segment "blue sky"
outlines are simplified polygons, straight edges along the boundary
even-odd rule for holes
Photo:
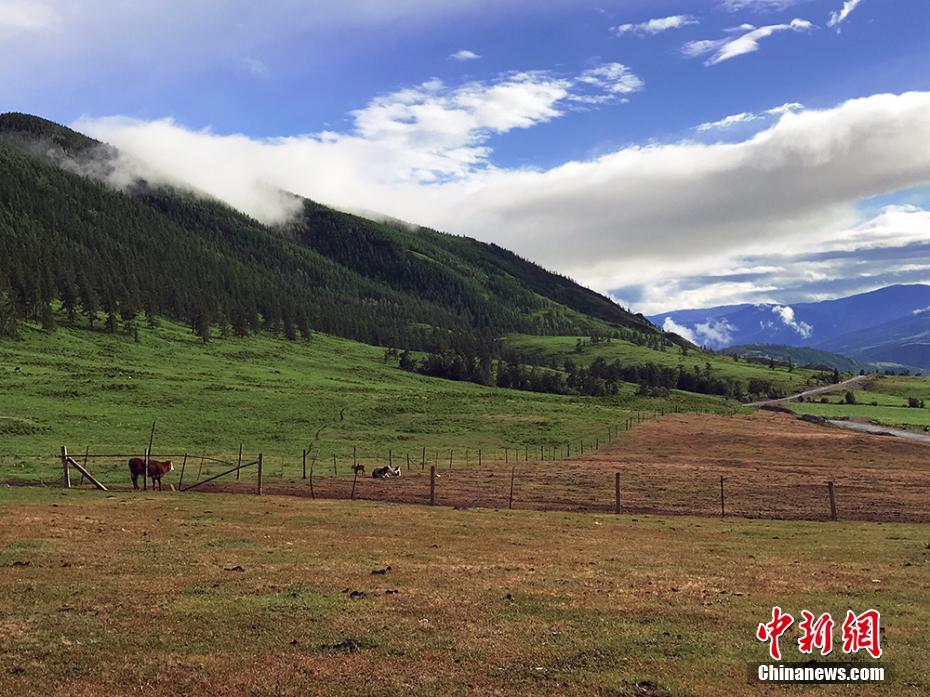
[[[919,153],[930,125],[930,4],[922,0],[618,0],[611,2],[500,0],[368,0],[159,2],[0,0],[0,108],[44,115],[114,143],[127,153],[127,170],[200,188],[269,223],[287,219],[287,205],[274,191],[281,187],[348,210],[389,215],[502,244],[644,311],[745,300],[791,302],[868,289],[896,279],[930,280],[930,256],[921,241],[930,234],[930,155]]]

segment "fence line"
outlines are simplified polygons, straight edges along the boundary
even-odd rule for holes
[[[788,518],[840,519],[836,482],[829,480],[819,496],[803,493],[808,498],[794,496],[787,504],[774,493],[744,487],[737,473],[735,489],[728,476],[714,474],[710,486],[694,477],[685,478],[673,469],[645,476],[630,468],[621,480],[623,468],[597,471],[590,463],[573,459],[578,466],[569,478],[559,476],[573,466],[527,470],[518,466],[532,456],[537,463],[571,459],[572,444],[515,447],[449,449],[448,460],[440,449],[433,449],[434,458],[427,459],[427,446],[419,446],[419,471],[409,449],[400,454],[390,447],[379,457],[415,476],[384,486],[361,485],[359,474],[364,473],[365,462],[377,463],[380,458],[359,456],[358,446],[352,446],[352,458],[344,457],[342,462],[351,462],[351,486],[340,472],[337,452],[327,453],[332,460],[331,476],[321,476],[316,467],[323,453],[301,452],[299,480],[285,481],[287,459],[283,457],[278,476],[264,482],[263,455],[243,464],[244,447],[240,445],[236,463],[203,454],[184,453],[177,488],[185,492],[210,484],[234,492],[236,485],[218,481],[234,473],[239,481],[242,471],[257,466],[257,494],[268,484],[270,493],[308,495],[312,498],[344,498],[406,503],[424,503],[463,506],[499,506],[547,509],[621,513],[652,512],[666,514],[717,515],[712,508],[719,501],[719,516]],[[111,457],[85,449],[82,466],[61,447],[62,476],[59,481],[69,488],[72,484],[69,470],[73,467],[99,488],[105,488],[87,466],[89,460]],[[578,452],[595,450],[648,417],[640,412],[606,430],[606,438],[578,439]],[[218,473],[208,468],[204,479],[199,471],[195,483],[184,485],[188,459],[230,466]],[[844,518],[889,519],[902,514],[896,510],[861,513],[862,507],[854,500],[849,510],[843,509]],[[808,480],[782,485],[782,489],[808,490],[824,485]],[[413,483],[425,472],[429,463],[429,486]],[[508,483],[505,471],[494,466],[503,463],[511,470]],[[439,482],[442,463],[447,465],[443,480]],[[920,509],[919,515],[930,519],[930,512]],[[309,478],[309,488],[298,483]],[[456,468],[457,462],[469,465],[465,468]]]

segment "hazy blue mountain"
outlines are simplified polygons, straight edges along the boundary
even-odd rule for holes
[[[735,345],[756,344],[774,344],[817,348],[870,361],[880,360],[923,365],[926,361],[915,363],[876,355],[874,348],[882,355],[886,350],[883,346],[888,335],[884,330],[873,333],[872,329],[898,321],[902,322],[894,337],[893,342],[905,341],[912,329],[919,336],[918,326],[930,326],[930,321],[917,313],[930,308],[930,285],[895,285],[867,293],[827,301],[786,305],[765,304],[755,305],[750,304],[663,313],[648,318],[660,327],[667,324],[673,330],[672,323],[692,336],[696,343],[719,349]],[[918,344],[906,351],[919,352]]]
[[[725,349],[721,352],[730,355],[736,355],[751,360],[767,361],[773,359],[780,363],[792,362],[795,366],[831,369],[835,368],[841,371],[853,373],[863,370],[869,371],[875,369],[871,365],[859,362],[855,359],[842,355],[808,347],[797,347],[781,345],[754,344],[733,346]]]
[[[930,311],[924,311],[882,323],[876,326],[851,332],[829,340],[821,346],[826,350],[841,353],[862,362],[885,363],[897,363],[930,370]]]

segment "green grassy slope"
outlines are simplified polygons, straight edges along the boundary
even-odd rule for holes
[[[772,358],[779,362],[787,363],[789,360],[798,366],[813,366],[833,368],[846,372],[858,372],[862,369],[870,367],[845,356],[807,347],[798,347],[783,345],[755,344],[746,344],[723,349],[721,353],[748,358],[768,359]]]
[[[635,386],[628,384],[616,398],[599,399],[528,393],[424,377],[385,363],[383,349],[317,333],[311,342],[289,342],[264,336],[217,341],[204,346],[184,326],[163,320],[156,330],[141,329],[139,344],[126,336],[62,327],[50,336],[28,325],[19,340],[0,341],[0,470],[3,478],[29,477],[56,478],[55,454],[62,443],[81,453],[88,444],[93,452],[143,453],[152,420],[157,421],[155,456],[188,452],[233,458],[241,442],[251,458],[260,450],[267,454],[272,472],[283,466],[298,472],[302,449],[314,442],[314,452],[329,464],[335,452],[345,468],[356,445],[360,460],[383,460],[391,448],[396,457],[421,457],[424,446],[431,461],[438,449],[444,461],[452,447],[458,460],[481,447],[499,457],[501,448],[563,444],[567,439],[592,441],[636,411],[677,405],[684,409],[727,410],[721,401],[680,392],[663,402],[635,397]],[[110,462],[118,479],[125,478],[125,462]]]
[[[659,330],[602,296],[496,246],[420,228],[378,223],[293,197],[299,211],[289,225],[269,227],[206,197],[138,182],[124,194],[74,171],[108,171],[117,151],[52,122],[22,114],[0,114],[0,294],[8,284],[22,316],[38,316],[49,303],[74,293],[66,280],[75,278],[109,311],[136,313],[148,309],[193,323],[261,322],[275,331],[306,319],[313,329],[377,344],[436,349],[436,344],[487,345],[509,330],[545,334],[601,331],[623,326],[654,336]]]
[[[791,371],[784,367],[778,367],[774,370],[762,365],[736,360],[732,357],[689,349],[686,356],[678,345],[670,347],[665,351],[659,351],[622,340],[613,340],[596,344],[589,343],[588,337],[568,336],[536,336],[513,334],[506,337],[506,346],[530,357],[541,364],[561,363],[568,359],[579,365],[590,365],[596,358],[603,358],[609,362],[618,360],[625,365],[642,365],[650,362],[663,367],[676,367],[680,365],[690,368],[696,365],[702,368],[709,362],[713,376],[730,377],[746,382],[753,378],[769,380],[788,392],[801,391],[810,384],[817,372],[798,368]],[[576,351],[576,346],[579,339],[586,342],[580,354]]]
[[[868,389],[854,391],[856,404],[847,404],[845,400],[845,391],[841,390],[835,395],[826,396],[828,403],[824,403],[819,399],[809,402],[798,403],[794,402],[787,405],[798,414],[810,414],[832,419],[864,419],[876,421],[885,425],[915,430],[921,430],[930,426],[930,408],[908,408],[908,397],[924,400],[930,406],[930,378],[922,377],[878,377],[869,381]]]

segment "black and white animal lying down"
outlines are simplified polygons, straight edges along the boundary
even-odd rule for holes
[[[400,467],[383,466],[376,468],[372,471],[372,477],[376,479],[385,479],[393,477],[401,477],[401,471]]]

